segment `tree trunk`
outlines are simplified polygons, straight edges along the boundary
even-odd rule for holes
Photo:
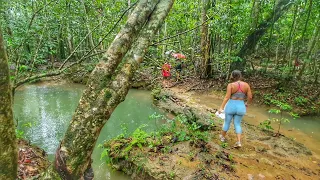
[[[211,31],[209,36],[211,43],[209,49],[209,56],[211,60],[210,59],[211,64],[210,68],[211,72],[210,70],[210,75],[213,75],[214,73],[215,67],[214,69],[213,63],[215,59],[214,52],[215,54],[216,38],[216,34],[213,33],[213,31]]]
[[[276,50],[275,54],[276,52],[275,62],[276,66],[276,70],[277,70],[277,66],[279,63],[279,48],[280,44],[278,39],[277,41]]]
[[[65,59],[66,55],[65,54],[64,42],[63,33],[63,24],[61,24],[59,30],[58,43],[58,47],[59,57],[61,60]]]
[[[222,38],[219,34],[218,37],[218,54],[221,54],[222,50],[222,46],[221,48],[222,41],[221,43],[222,39]]]
[[[298,32],[298,26],[299,24],[297,19],[294,25],[292,34],[291,39],[289,42],[289,55],[287,59],[289,60],[287,62],[289,69],[292,65],[292,60],[294,49],[295,42],[295,38],[293,38],[296,32],[297,30]]]
[[[165,54],[167,47],[166,48],[166,43],[164,43],[162,49],[162,59],[166,59],[166,55]],[[164,23],[163,38],[166,38],[167,36],[167,24],[165,21]]]
[[[17,175],[17,160],[18,162],[17,153],[17,145],[15,133],[15,129],[13,120],[12,105],[12,94],[10,81],[9,77],[9,73],[8,62],[3,40],[2,31],[0,26],[0,70],[1,68],[0,75],[0,161],[0,179],[16,179]]]
[[[201,54],[202,56],[201,69],[200,73],[201,71],[200,77],[203,78],[207,78],[211,71],[209,52],[210,41],[208,33],[208,24],[206,23],[208,18],[207,16],[207,12],[209,8],[209,1],[207,0],[202,0],[202,6],[203,4],[202,11],[202,22],[200,23],[204,24],[201,26]]]
[[[48,56],[50,64],[50,68],[53,69],[54,65],[55,58],[54,57],[52,52],[51,51],[51,47],[48,47],[48,53],[49,51]]]
[[[239,57],[243,60],[242,61],[238,61],[232,62],[231,66],[231,70],[239,69],[240,70],[244,70],[246,63],[245,57],[252,53],[256,45],[262,36],[266,33],[270,26],[276,22],[289,8],[293,3],[289,0],[279,0],[279,1],[276,6],[275,11],[271,13],[270,14],[266,20],[258,25],[257,29],[248,35],[243,45],[237,55]]]
[[[133,62],[141,62],[144,55],[137,52],[145,52],[150,40],[157,31],[167,14],[169,10],[168,4],[172,4],[172,0],[163,0],[158,4],[159,0],[140,0],[138,4],[128,18],[126,23],[112,42],[107,52],[96,66],[91,75],[86,88],[81,98],[77,108],[65,135],[56,153],[55,166],[63,179],[80,179],[85,178],[90,179],[88,176],[91,170],[91,155],[100,131],[119,103],[124,100],[127,91],[130,87],[129,80],[125,80],[132,73],[130,69],[135,69],[128,65],[123,66],[124,71],[120,71],[115,78],[113,74],[124,56],[130,48],[137,35],[147,20],[154,22],[149,22],[148,27],[142,34],[140,38],[144,38],[147,43],[139,42],[136,47],[141,49],[134,49],[132,55]],[[157,4],[157,9],[152,13],[153,9]],[[149,17],[152,12],[151,19]]]
[[[315,66],[317,67],[314,67],[314,74],[315,80],[314,78],[314,83],[318,83],[319,71],[319,67]],[[319,92],[320,92],[320,91],[319,90]]]
[[[31,71],[29,76],[32,76],[34,69],[35,64],[37,59],[38,53],[41,48],[43,39],[44,32],[46,28],[44,28],[44,31],[43,29],[42,33],[39,38],[39,42],[36,47],[35,52],[32,58],[30,64],[31,62]]]
[[[255,31],[259,22],[260,5],[261,2],[260,1],[262,0],[254,0],[253,2],[251,16],[252,21],[251,24],[251,30],[254,31]]]
[[[294,15],[292,23],[290,30],[290,31],[287,44],[285,48],[285,51],[283,57],[283,61],[286,62],[286,57],[291,43],[293,46],[293,36],[296,25],[296,24],[298,9],[298,7],[300,6],[296,5],[295,4]],[[291,61],[289,57],[288,65],[292,64],[291,63]],[[278,66],[277,67],[278,69]]]
[[[270,62],[272,50],[271,52],[271,46],[272,36],[274,28],[274,22],[271,26],[271,27],[268,40],[267,47],[268,53],[268,57],[266,62],[264,66],[265,66],[264,68],[264,72],[266,73],[268,66],[269,62]],[[276,14],[274,13],[275,9],[275,6],[276,0],[274,0],[273,9],[273,14]]]
[[[302,36],[302,40],[300,44],[299,42],[298,48],[298,52],[296,56],[296,59],[300,58],[299,57],[301,46],[302,43],[304,43],[305,35],[309,21],[311,12],[312,10],[312,0],[310,0],[309,9],[307,19],[305,24],[304,29]],[[307,54],[306,59],[309,59],[314,46],[315,42],[315,37],[313,37],[310,41]],[[307,64],[307,62],[303,62],[303,65],[301,69],[297,78],[300,80]],[[296,66],[294,66],[293,71],[294,73],[296,70]],[[316,32],[312,35],[317,36],[317,31],[314,31]],[[319,24],[317,27],[318,27],[317,29],[319,28]],[[313,40],[314,42],[312,42]]]
[[[313,36],[309,43],[308,49],[306,57],[307,60],[309,60],[312,52],[314,48],[319,35],[320,27],[319,25],[318,25],[314,31]],[[300,71],[299,72],[298,79],[301,79],[302,75],[304,72],[305,68],[307,64],[308,63],[304,62],[302,67]],[[318,20],[316,24],[319,24],[319,19]],[[316,66],[316,63],[314,63],[314,66]]]
[[[69,55],[73,53],[74,49],[74,47],[73,36],[69,26],[69,24],[67,24],[67,43],[68,47]],[[75,55],[72,55],[76,61],[78,59],[76,53],[73,54]]]
[[[99,17],[99,25],[100,29],[104,29],[103,28],[104,17],[103,12],[104,14],[103,9],[102,7],[100,8],[101,10]],[[98,48],[100,51],[104,50],[104,45],[103,38],[101,37],[99,37],[99,43],[98,41],[99,45]],[[130,7],[129,5],[128,7]]]
[[[88,14],[88,10],[87,10],[88,8],[84,1],[82,0],[81,0],[81,4],[82,3],[85,15],[85,21],[89,36],[88,37],[89,49],[91,49],[95,47],[93,39],[92,32],[90,28]],[[96,53],[96,52],[95,48],[93,51]]]

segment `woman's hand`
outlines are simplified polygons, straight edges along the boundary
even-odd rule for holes
[[[221,105],[219,110],[218,111],[219,114],[223,112],[223,109],[230,98],[231,96],[232,85],[229,83],[227,87],[227,92],[223,101]]]

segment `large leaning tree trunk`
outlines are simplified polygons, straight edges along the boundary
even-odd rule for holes
[[[259,24],[257,28],[251,33],[248,35],[241,48],[237,55],[239,57],[243,60],[241,61],[236,61],[232,62],[231,66],[231,70],[239,69],[240,70],[244,70],[246,63],[245,57],[251,54],[256,46],[260,39],[275,22],[288,10],[293,3],[292,0],[279,0],[279,1],[276,6],[274,11],[270,14],[266,20]]]
[[[139,35],[139,37],[130,51],[126,57],[125,63],[122,67],[120,72],[116,75],[114,79],[107,88],[111,91],[116,91],[110,99],[109,101],[113,102],[117,102],[118,104],[123,101],[128,92],[131,87],[131,81],[134,74],[139,67],[140,63],[142,62],[145,55],[153,37],[163,23],[171,8],[173,4],[174,0],[161,0],[157,5],[155,9],[142,32]]]
[[[77,108],[65,135],[56,153],[55,164],[55,168],[63,179],[90,179],[91,163],[91,155],[101,130],[118,104],[124,100],[130,86],[130,80],[134,71],[142,60],[151,39],[162,23],[167,15],[172,5],[173,0],[140,0],[136,7],[130,15],[126,23],[112,42],[107,52],[99,63],[98,63],[90,76],[87,86],[81,98]],[[127,62],[118,73],[114,72],[128,51],[142,28],[147,21],[145,29],[141,32],[136,45],[127,56]]]
[[[12,179],[16,179],[17,175],[17,145],[15,133],[15,129],[13,120],[12,105],[12,101],[11,86],[9,77],[9,73],[8,62],[6,52],[4,46],[2,32],[0,26],[0,179],[2,180]]]

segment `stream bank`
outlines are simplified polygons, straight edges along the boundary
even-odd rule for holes
[[[17,145],[18,143],[18,150],[19,148],[18,155],[18,179],[36,179],[40,177],[42,172],[43,172],[48,169],[48,168],[51,164],[48,159],[47,154],[44,150],[36,146],[32,145],[28,142],[26,140],[20,139],[19,139]]]
[[[253,91],[254,98],[253,100],[255,104],[266,105],[273,107],[276,106],[272,101],[279,101],[287,104],[291,106],[294,112],[301,116],[316,115],[320,115],[320,91],[317,84],[309,82],[299,81],[296,79],[287,79],[279,77],[275,77],[268,74],[264,75],[258,72],[249,72],[244,74],[244,80],[249,83]],[[173,76],[170,81],[170,87],[183,87],[186,91],[221,92],[225,91],[227,84],[226,77],[220,76],[213,77],[209,79],[201,79],[193,77],[184,76],[180,82],[175,82]],[[150,90],[156,88],[161,85],[162,78],[158,69],[154,67],[149,67],[142,70],[138,70],[134,75],[131,86],[137,89],[145,89]],[[89,78],[90,74],[94,67],[91,63],[74,66],[63,75],[59,77],[62,79],[66,79],[74,83],[86,84]]]
[[[188,135],[179,134],[179,137],[188,136],[194,140],[176,141],[178,134],[168,132],[168,134],[165,134],[158,145],[153,141],[147,143],[155,144],[156,150],[147,150],[154,153],[149,159],[158,158],[158,153],[163,153],[159,160],[158,165],[154,168],[163,167],[163,161],[171,161],[170,156],[168,158],[165,153],[172,153],[172,148],[177,148],[176,156],[183,158],[175,161],[178,164],[183,164],[189,168],[179,170],[193,172],[193,174],[186,177],[193,178],[199,177],[211,179],[236,178],[240,177],[245,178],[249,172],[256,177],[260,174],[267,177],[275,177],[278,171],[274,172],[272,168],[268,167],[270,172],[267,172],[263,169],[248,169],[240,176],[234,173],[239,173],[239,167],[245,166],[251,167],[251,165],[243,164],[242,161],[252,163],[244,159],[239,153],[232,154],[234,149],[229,148],[235,142],[231,141],[227,144],[220,144],[217,138],[222,121],[211,116],[218,107],[201,105],[197,100],[186,96],[186,92],[197,91],[203,91],[216,88],[216,90],[222,89],[223,85],[209,81],[207,84],[203,80],[202,84],[194,82],[189,84],[190,86],[179,92],[180,84],[176,84],[173,88],[167,89],[167,91],[159,91],[158,98],[158,106],[166,110],[175,114],[185,114],[188,120],[197,121],[197,124],[191,124],[197,127],[195,129],[199,126],[199,131],[192,132]],[[250,146],[244,151],[249,151],[244,155],[246,159],[257,158],[254,160],[264,162],[267,158],[270,162],[266,163],[275,167],[281,166],[283,162],[287,163],[286,158],[293,159],[293,157],[300,157],[297,153],[309,158],[304,158],[306,166],[301,166],[300,162],[293,163],[290,159],[288,165],[300,168],[300,172],[306,176],[292,176],[307,178],[319,173],[319,160],[311,155],[309,150],[305,150],[304,147],[296,144],[292,140],[293,146],[289,141],[285,140],[289,145],[285,144],[281,146],[279,151],[270,151],[274,148],[278,149],[276,144],[278,139],[269,138],[270,134],[265,131],[259,135],[252,134],[261,138],[253,139],[259,143],[253,142],[248,138]],[[122,161],[123,165],[115,165],[115,169],[123,170],[127,169],[128,174],[139,174],[140,171],[144,172],[147,171],[142,164],[126,161]],[[168,165],[163,168],[172,168],[169,172],[161,172],[159,177],[171,179],[178,179],[185,176],[178,173],[179,169],[174,169],[177,167]],[[209,168],[217,170],[210,172],[203,171],[203,163],[208,160],[199,158],[200,154],[206,157],[210,157],[210,154],[214,154],[211,160],[209,159],[210,164]],[[262,154],[266,152],[271,153],[274,159],[270,161],[268,156]],[[295,153],[286,156],[286,152],[289,148]],[[272,161],[278,156],[283,157],[282,161]],[[262,153],[261,157],[249,154],[249,152],[254,154],[258,153]],[[124,144],[132,144],[130,138],[129,141],[124,141]],[[141,156],[142,160],[144,151],[136,156]],[[250,129],[251,125],[245,125],[245,128]],[[50,80],[57,81],[62,80],[58,78]],[[260,143],[260,141],[266,141],[266,145]],[[235,136],[232,136],[228,139],[235,139]],[[152,176],[146,176],[146,179],[150,179]],[[189,125],[184,125],[191,129]],[[182,132],[178,128],[177,132]],[[278,162],[278,166],[273,165]],[[234,176],[229,176],[232,172]],[[139,85],[138,87],[147,87]],[[183,129],[182,125],[178,127]],[[282,177],[280,172],[279,178]],[[262,164],[254,164],[258,166]],[[253,126],[260,131],[257,127]],[[270,140],[271,144],[268,144]],[[119,160],[118,156],[116,159]]]
[[[52,162],[55,151],[68,126],[85,86],[77,84],[73,84],[67,81],[59,79],[52,79],[49,81],[43,81],[19,87],[16,91],[14,100],[14,118],[17,122],[17,129],[19,133],[18,137],[27,139],[31,144],[42,148],[49,156],[43,156],[43,159],[48,159]],[[147,124],[150,122],[149,117],[155,114],[162,114],[163,112],[153,105],[150,91],[131,89],[127,95],[125,101],[118,105],[110,118],[102,129],[92,156],[93,161],[92,165],[94,172],[95,179],[100,180],[110,179],[125,180],[131,179],[123,173],[110,169],[104,161],[100,160],[102,149],[98,146],[105,141],[118,136],[121,132],[122,127],[126,127],[127,132],[131,133],[142,124]],[[156,123],[151,123],[147,128],[148,131],[154,131],[162,122]],[[29,178],[35,177],[31,174],[34,169],[30,169],[30,173],[26,172],[26,174],[30,174]],[[47,178],[51,180],[56,178]],[[48,177],[49,174],[44,175]]]
[[[198,104],[195,100],[172,88],[159,91],[153,93],[157,105],[176,115],[186,114],[175,119],[175,124],[155,134],[147,134],[141,129],[131,136],[127,137],[117,138],[104,144],[108,161],[115,169],[120,170],[132,175],[132,179],[241,179],[248,179],[250,177],[265,179],[273,178],[280,179],[315,179],[319,177],[320,173],[320,161],[311,151],[302,144],[281,134],[279,137],[274,137],[272,132],[263,130],[256,126],[245,123],[243,125],[244,132],[243,137],[243,147],[237,150],[231,146],[235,143],[236,137],[232,129],[227,137],[228,143],[221,143],[218,137],[223,122],[212,115],[216,110],[202,104]],[[141,139],[147,139],[142,142]],[[186,134],[182,133],[185,130]]]

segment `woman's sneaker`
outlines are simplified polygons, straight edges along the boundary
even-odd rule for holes
[[[236,142],[234,146],[236,148],[240,148],[241,147],[241,143],[240,142]]]
[[[222,142],[226,142],[225,136],[224,138],[220,133],[219,137],[221,141]]]

